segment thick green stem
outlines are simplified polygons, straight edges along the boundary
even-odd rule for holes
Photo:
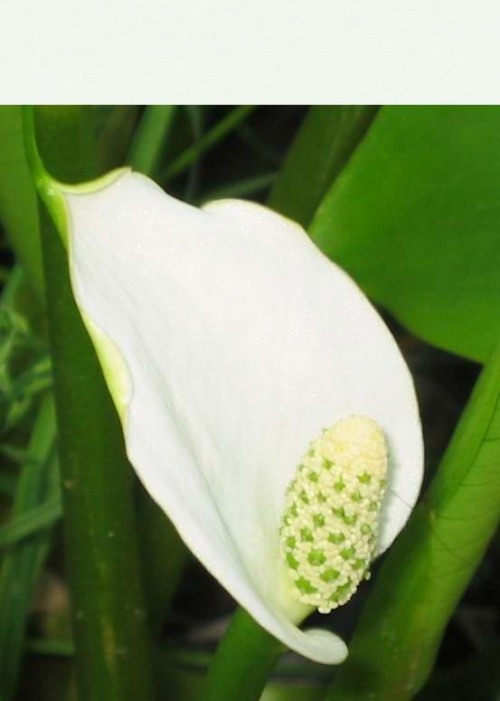
[[[135,529],[131,470],[126,459],[121,428],[93,348],[74,302],[70,286],[67,258],[60,236],[42,204],[40,214],[50,342],[52,351],[67,543],[67,556],[71,589],[79,692],[82,701],[146,701],[154,697],[151,668],[151,650],[141,586],[138,552]],[[36,113],[37,135],[41,153],[55,178],[75,180],[88,178],[94,175],[92,140],[87,108],[42,108]],[[33,136],[28,118],[26,138],[31,162],[37,168]]]
[[[414,697],[429,676],[447,624],[499,524],[500,516],[500,482],[498,478],[498,467],[500,463],[500,344],[483,370],[434,479],[423,500],[415,510],[406,528],[396,543],[379,573],[350,646],[350,656],[340,670],[328,697],[329,701],[387,700],[404,701]]]
[[[259,699],[278,658],[285,650],[284,646],[259,626],[245,610],[240,608],[233,617],[227,631],[218,648],[203,686],[199,701],[217,701],[235,699],[239,701],[255,701]]]

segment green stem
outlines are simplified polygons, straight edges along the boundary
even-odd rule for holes
[[[146,701],[154,697],[151,667],[151,652],[140,579],[139,559],[135,529],[131,470],[126,459],[121,428],[93,348],[73,299],[69,278],[67,258],[61,239],[45,209],[41,205],[40,214],[50,342],[52,352],[67,544],[67,558],[71,588],[78,685],[81,699],[87,701]],[[39,149],[50,170],[60,179],[86,179],[95,175],[88,109],[52,107],[36,111],[36,121]],[[26,146],[35,181],[41,194],[47,198],[47,188],[40,181],[44,171],[37,156],[32,124],[26,119]]]
[[[129,161],[133,169],[149,175],[153,176],[159,163],[163,148],[168,137],[176,110],[176,106],[170,105],[154,105],[146,107],[132,144],[129,156]]]
[[[359,701],[363,699],[404,701],[415,696],[430,675],[447,624],[498,526],[500,518],[500,483],[498,477],[498,466],[500,462],[500,344],[483,370],[428,492],[414,511],[407,526],[391,550],[378,575],[350,645],[350,654],[346,663],[340,668],[328,697],[329,701]]]
[[[202,154],[224,138],[251,114],[257,106],[245,105],[233,109],[198,141],[187,149],[168,167],[161,179],[168,184],[173,178],[179,176],[193,164]]]
[[[256,701],[260,698],[269,676],[279,657],[285,650],[284,646],[266,631],[262,629],[244,609],[240,608],[234,615],[228,629],[217,650],[204,683],[200,697],[200,701],[220,701],[224,699],[238,699],[238,701]]]

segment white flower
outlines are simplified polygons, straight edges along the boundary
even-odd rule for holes
[[[129,459],[149,492],[169,516],[189,548],[257,622],[292,649],[320,663],[340,663],[348,653],[343,641],[329,631],[302,631],[297,626],[316,604],[324,611],[344,601],[345,588],[329,600],[331,589],[309,599],[287,559],[294,527],[300,538],[300,523],[293,520],[294,487],[312,466],[338,461],[341,479],[355,486],[372,460],[378,481],[376,490],[338,503],[334,513],[347,525],[360,514],[357,531],[346,530],[349,548],[358,541],[371,498],[375,517],[366,517],[378,535],[376,545],[366,537],[362,544],[360,579],[370,558],[386,549],[404,525],[417,498],[422,476],[422,437],[412,380],[396,344],[380,318],[350,278],[320,253],[300,227],[261,206],[243,201],[215,201],[200,210],[173,199],[143,175],[121,170],[97,182],[76,188],[53,184],[65,198],[71,278],[75,297],[98,353],[123,425]],[[335,523],[315,534],[315,547],[304,545],[299,553],[303,573],[315,558],[324,568],[310,572],[317,584],[332,578],[322,556],[310,555],[324,545]],[[330,498],[336,499],[334,483],[324,470],[319,477]],[[386,463],[385,435],[388,448],[387,489],[378,515]],[[318,492],[311,491],[312,511],[301,513],[302,520],[314,517]],[[351,576],[342,571],[341,581],[356,589]],[[325,557],[342,563],[337,551],[328,550]],[[344,465],[339,455],[352,455]]]

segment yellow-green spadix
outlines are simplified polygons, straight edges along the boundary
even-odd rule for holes
[[[412,381],[399,350],[383,322],[353,281],[337,266],[325,258],[299,226],[261,206],[243,201],[218,201],[196,209],[169,196],[147,177],[125,170],[78,188],[51,183],[65,199],[66,237],[74,295],[97,350],[122,422],[129,459],[149,492],[168,515],[193,553],[258,623],[292,649],[317,662],[340,664],[347,654],[346,644],[335,634],[320,630],[302,631],[298,626],[315,607],[327,612],[349,598],[368,571],[369,561],[388,547],[404,525],[417,498],[422,476],[422,436]]]

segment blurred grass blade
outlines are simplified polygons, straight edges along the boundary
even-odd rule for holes
[[[163,147],[166,143],[176,109],[175,105],[152,105],[145,108],[141,121],[137,130],[130,150],[129,161],[133,169],[144,173],[153,176],[160,162]]]
[[[185,108],[190,129],[192,142],[195,147],[200,143],[204,133],[206,114],[207,109],[199,105],[187,105]],[[201,158],[196,158],[189,167],[186,184],[184,188],[183,199],[187,202],[191,202],[195,199],[200,183],[200,179],[202,160]]]
[[[76,660],[79,694],[86,701],[147,701],[154,696],[151,669],[151,653],[141,586],[132,492],[132,472],[126,459],[120,425],[93,348],[72,297],[66,251],[43,205],[40,209],[49,329],[53,364],[67,543],[66,551],[71,587],[73,620],[77,653]],[[92,109],[77,107],[37,107],[35,113],[39,148],[45,165],[57,179],[69,181],[89,179],[95,174]],[[32,110],[26,110],[25,134],[27,151],[34,176],[44,178],[37,151]],[[40,180],[41,194],[46,192]]]
[[[38,531],[50,527],[62,516],[62,505],[60,496],[58,493],[39,506],[31,508],[21,515],[18,516],[6,524],[0,527],[0,549],[8,547],[32,535]]]
[[[14,496],[17,482],[17,477],[14,473],[6,472],[0,472],[0,493],[6,497],[11,498]]]
[[[422,686],[431,671],[445,628],[456,606],[499,524],[500,518],[500,343],[483,370],[430,488],[412,516],[408,525],[390,552],[378,576],[350,646],[350,657],[340,669],[329,696],[328,700],[374,699],[400,701],[411,698]]]
[[[202,203],[209,202],[216,199],[237,198],[241,198],[250,196],[267,189],[272,185],[276,178],[276,173],[270,173],[234,182],[210,192],[203,197]]]
[[[268,203],[274,209],[301,224],[304,228],[308,227],[320,202],[366,133],[378,109],[373,106],[345,106],[339,105],[321,106],[311,107],[290,149],[276,181]]]
[[[245,105],[234,108],[199,140],[183,152],[166,170],[162,179],[167,183],[184,172],[205,152],[214,146],[224,138],[252,113],[257,106]]]
[[[43,279],[35,188],[32,182],[25,156],[23,140],[21,110],[20,106],[0,106],[0,219],[18,258],[39,300],[43,303]]]
[[[0,698],[4,701],[10,701],[14,696],[22,657],[27,616],[40,568],[47,553],[50,541],[50,532],[42,531],[3,554],[0,571]],[[55,417],[52,397],[48,396],[44,401],[39,411],[25,462],[22,467],[16,489],[12,512],[13,520],[21,518],[48,497],[53,497],[54,478],[49,474],[56,471],[55,432]]]

